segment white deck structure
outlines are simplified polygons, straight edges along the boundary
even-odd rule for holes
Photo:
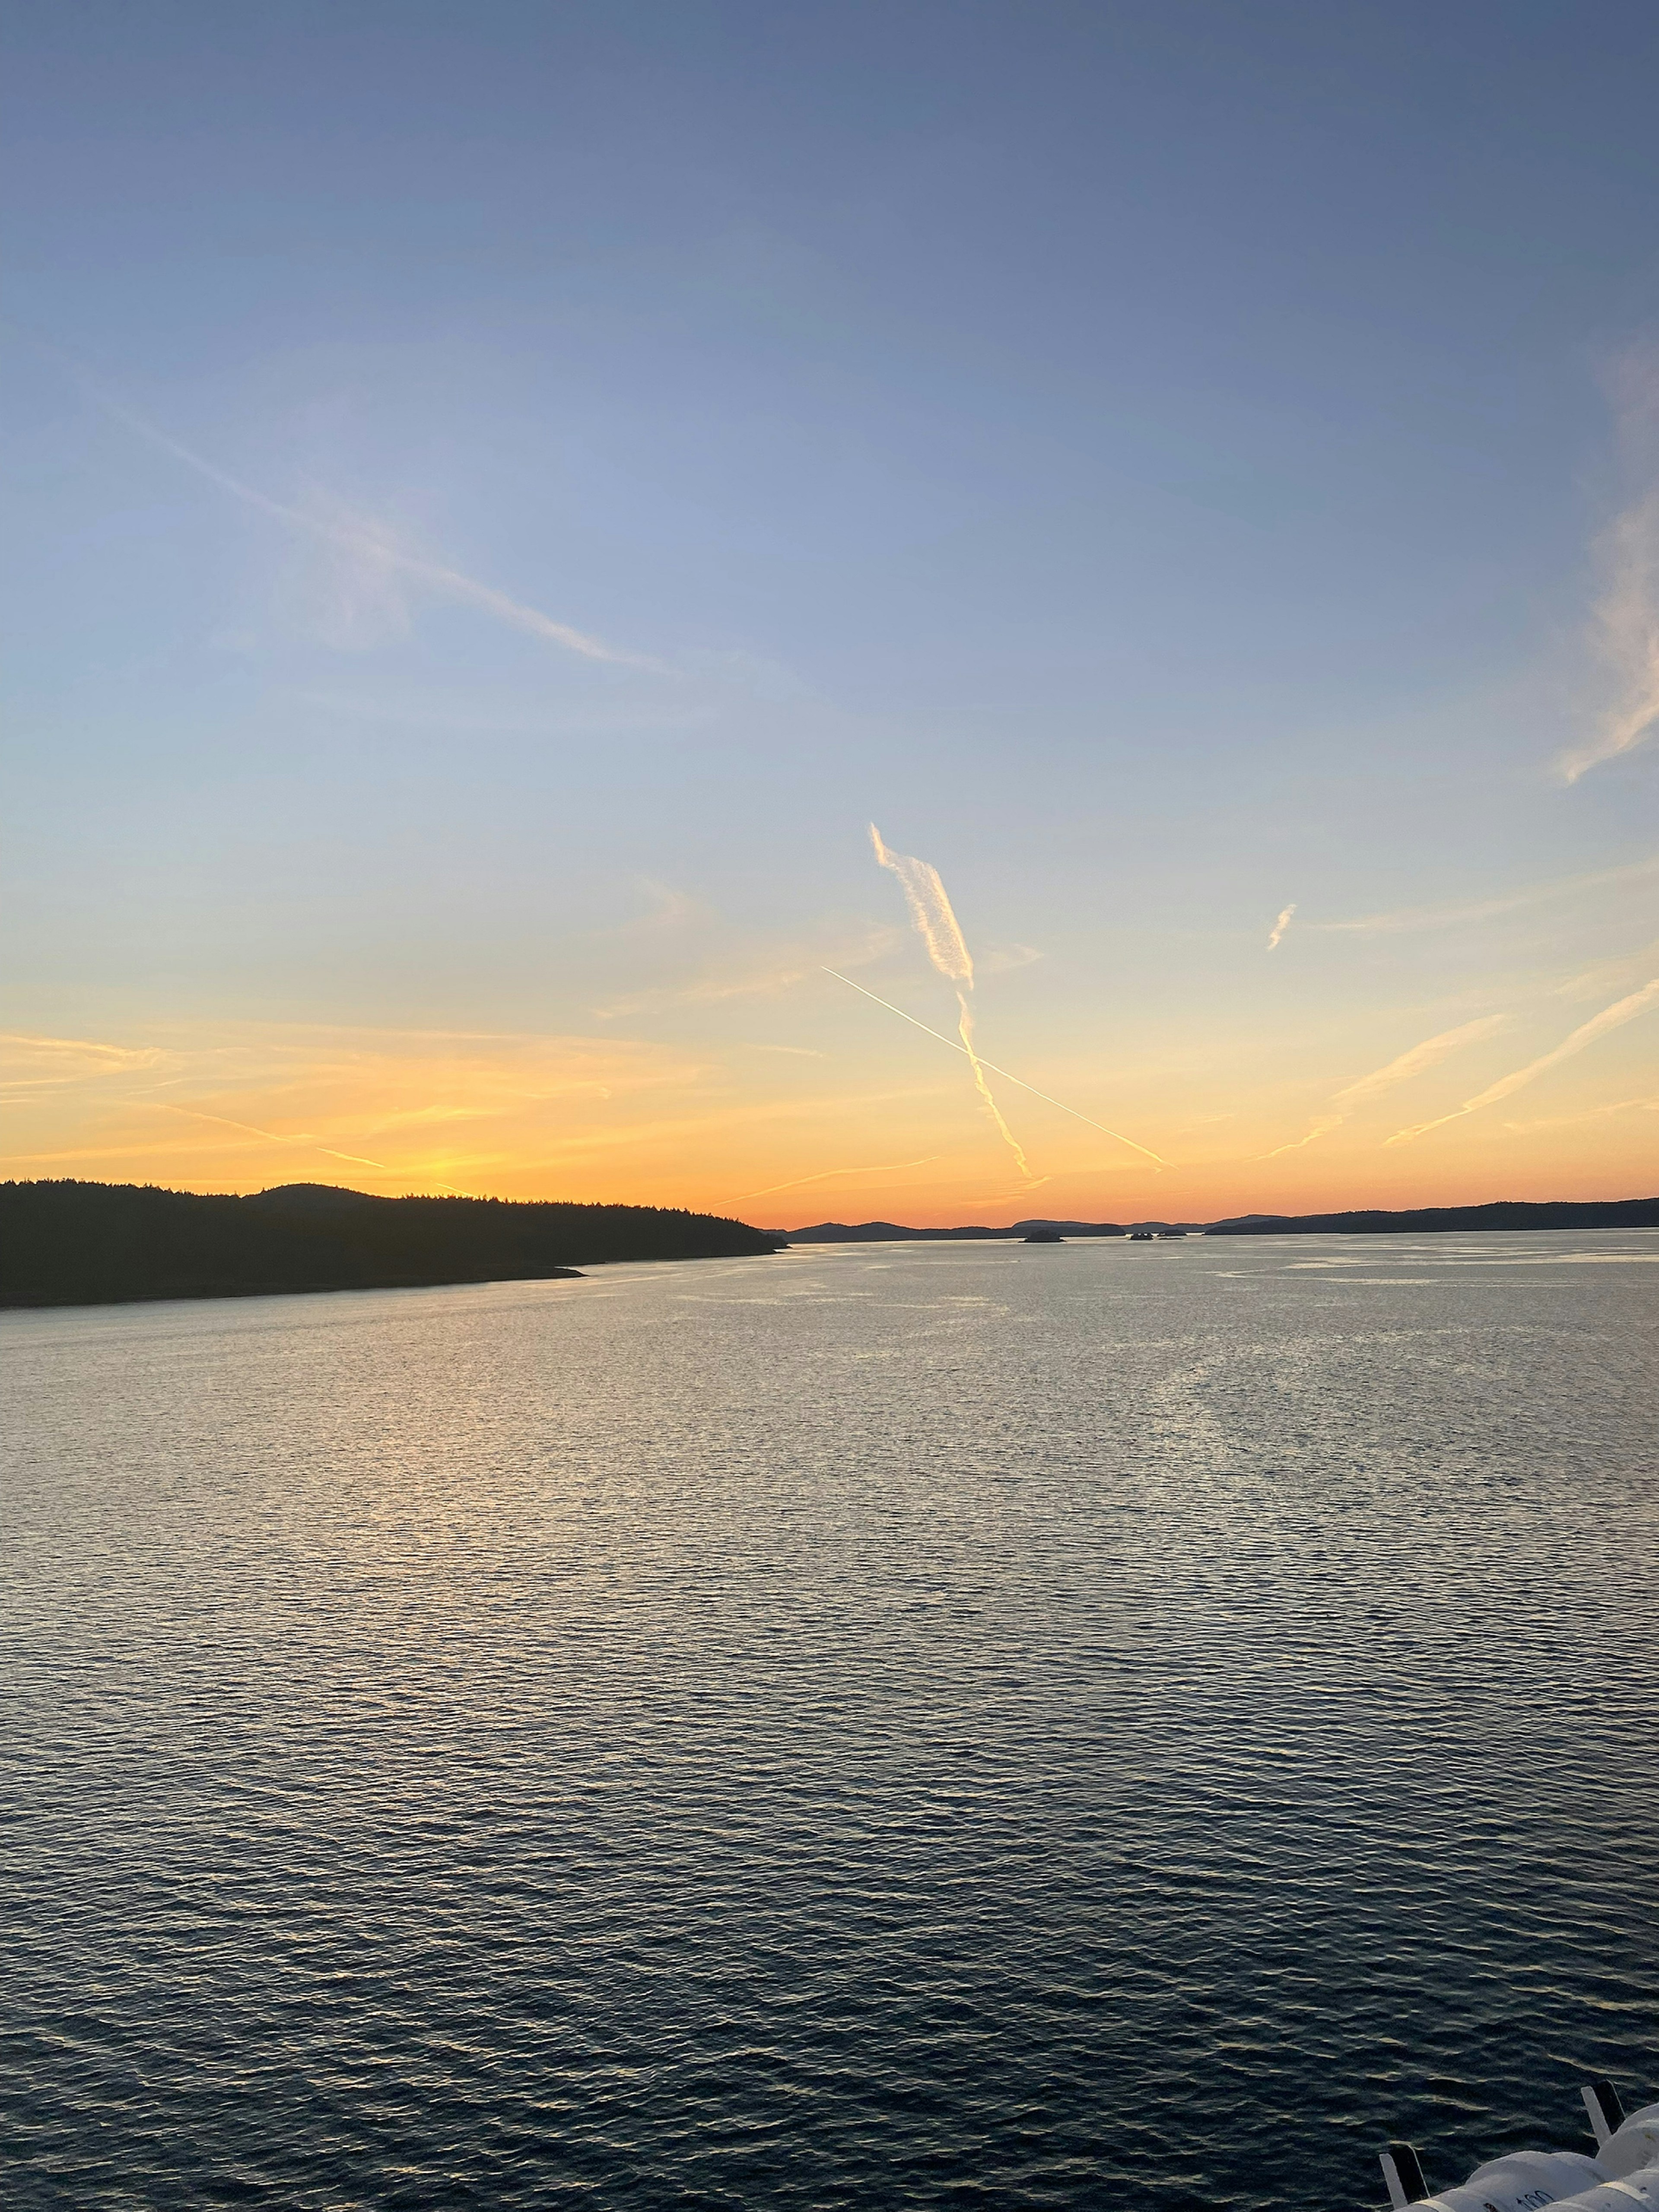
[[[1392,2208],[1422,2207],[1424,2212],[1534,2212],[1549,2205],[1570,2212],[1659,2212],[1659,2103],[1650,2104],[1626,2118],[1612,2085],[1600,2081],[1582,2092],[1598,2148],[1594,2157],[1573,2151],[1524,2151],[1508,2154],[1479,2166],[1462,2185],[1428,2195],[1415,2152],[1405,2144],[1391,2145],[1381,2158]]]

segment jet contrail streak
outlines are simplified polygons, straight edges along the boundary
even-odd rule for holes
[[[912,920],[937,970],[955,986],[959,1011],[958,1036],[969,1061],[975,1089],[998,1133],[1009,1148],[1027,1182],[1035,1181],[1027,1157],[998,1106],[986,1078],[985,1066],[975,1047],[971,997],[974,982],[973,962],[940,876],[930,864],[888,848],[873,822],[868,830],[877,862],[899,878]]]
[[[1603,1035],[1632,1019],[1659,998],[1659,977],[1589,1019],[1550,1052],[1500,1079],[1452,1112],[1429,1122],[1401,1129],[1384,1141],[1389,1146],[1402,1144],[1514,1093],[1539,1076],[1580,1051]]]
[[[1621,686],[1595,738],[1558,760],[1558,770],[1565,782],[1573,784],[1590,769],[1642,745],[1659,726],[1659,491],[1654,491],[1617,520],[1603,547],[1608,585],[1595,615],[1602,655],[1618,672]]]
[[[659,664],[619,651],[464,573],[405,552],[370,526],[344,526],[273,499],[201,456],[107,393],[82,372],[78,381],[94,402],[141,437],[239,501],[292,528],[332,544],[360,559],[367,556],[456,601],[471,605],[505,623],[585,658],[607,663],[658,670]]]
[[[402,1179],[413,1179],[408,1172],[362,1156],[350,1155],[325,1146],[307,1135],[276,1133],[234,1119],[156,1101],[154,1110],[163,1110],[237,1129],[279,1145],[297,1146],[349,1164],[367,1164],[379,1171]],[[453,1195],[468,1196],[434,1176],[429,1178]]]
[[[974,1027],[972,1009],[966,993],[959,989],[957,995],[959,1009],[959,1034],[963,1046],[969,1060],[975,1087],[992,1121],[1015,1158],[1023,1176],[1030,1182],[1035,1181],[1025,1152],[1011,1129],[996,1103],[984,1073],[985,1065],[977,1053],[973,1042]]]
[[[739,1200],[789,1190],[822,1181],[848,1176],[890,1172],[922,1164],[934,1164],[945,1156],[935,1155],[901,1163],[845,1167],[823,1171],[771,1186],[737,1194]]]
[[[981,1065],[1054,1107],[1143,1155],[1160,1169],[1170,1164],[1150,1149],[1070,1107],[987,1060]],[[974,1058],[965,1045],[932,1027],[837,971],[825,966],[823,970],[947,1046]]]
[[[1258,1158],[1267,1159],[1302,1148],[1342,1126],[1353,1109],[1431,1068],[1458,1047],[1489,1035],[1503,1025],[1505,1017],[1497,1014],[1478,1018],[1455,1029],[1432,1036],[1335,1094],[1329,1103],[1343,1110],[1318,1119],[1304,1136],[1281,1146]]]
[[[870,836],[878,864],[898,876],[914,922],[938,971],[948,980],[971,988],[974,979],[972,961],[939,873],[930,864],[888,848],[875,824],[869,824]]]
[[[1279,948],[1296,912],[1296,902],[1291,902],[1284,908],[1275,921],[1267,945],[1267,949],[1270,951]]]
[[[1255,1157],[1260,1159],[1269,1159],[1304,1147],[1341,1126],[1346,1116],[1335,1115],[1318,1119],[1303,1137],[1274,1148],[1267,1153]]]

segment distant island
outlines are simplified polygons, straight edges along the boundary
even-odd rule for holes
[[[823,1223],[800,1229],[765,1232],[775,1240],[796,1243],[890,1241],[939,1241],[998,1239],[1052,1242],[1049,1232],[1060,1238],[1096,1237],[1119,1237],[1129,1235],[1131,1229],[1201,1231],[1204,1224],[1155,1222],[1124,1224],[1028,1218],[1006,1227],[972,1225],[941,1228],[915,1228],[884,1222],[870,1222],[856,1224]]]
[[[0,1182],[0,1309],[558,1278],[605,1262],[766,1255],[787,1244],[994,1240],[1053,1243],[1076,1238],[1195,1234],[1218,1236],[1659,1228],[1659,1198],[1600,1202],[1501,1202],[1477,1206],[1287,1216],[1250,1214],[1212,1222],[1024,1220],[1012,1224],[917,1228],[882,1221],[767,1231],[723,1217],[646,1206],[458,1198],[383,1198],[327,1185],[296,1183],[239,1198],[71,1181]]]
[[[1431,1208],[1393,1212],[1369,1210],[1292,1217],[1249,1215],[1206,1224],[1206,1235],[1415,1233],[1640,1228],[1659,1227],[1659,1198],[1612,1201],[1500,1201],[1476,1206]]]
[[[1610,1201],[1503,1201],[1473,1206],[1395,1211],[1367,1210],[1300,1216],[1249,1214],[1207,1223],[1149,1220],[1122,1224],[1026,1219],[1006,1227],[975,1225],[945,1228],[915,1228],[884,1222],[848,1224],[827,1222],[800,1229],[766,1232],[775,1242],[799,1244],[849,1242],[982,1240],[1054,1241],[1048,1231],[1062,1238],[1195,1233],[1214,1236],[1310,1234],[1417,1233],[1659,1227],[1659,1198]]]
[[[671,1208],[452,1198],[384,1198],[319,1184],[291,1184],[247,1196],[194,1194],[149,1187],[46,1181],[0,1183],[0,1307],[17,1308],[568,1277],[585,1264],[767,1255],[779,1239],[737,1221]]]

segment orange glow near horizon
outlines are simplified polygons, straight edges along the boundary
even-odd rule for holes
[[[175,1027],[105,1039],[15,1035],[0,1042],[0,1092],[11,1132],[0,1176],[156,1183],[198,1191],[248,1192],[292,1181],[326,1182],[389,1194],[427,1193],[683,1206],[787,1229],[819,1219],[891,1219],[921,1227],[1043,1217],[1103,1220],[1477,1203],[1496,1199],[1606,1199],[1652,1194],[1659,1108],[1648,1039],[1630,1030],[1492,1109],[1454,1118],[1408,1147],[1389,1147],[1406,1098],[1442,1113],[1531,1056],[1519,1034],[1486,1036],[1418,1074],[1411,1051],[1399,1087],[1368,1095],[1369,1076],[1349,1085],[1346,1114],[1328,1129],[1320,1117],[1335,1085],[1288,1074],[1273,1045],[1218,1051],[1216,1067],[1117,1071],[1111,1099],[1080,1060],[1031,1067],[1085,1103],[1108,1104],[1154,1141],[1170,1164],[1161,1170],[1033,1097],[1009,1089],[1004,1101],[1042,1182],[1025,1186],[944,1052],[855,1024],[844,1053],[720,1038],[700,1048],[638,1038],[227,1024]]]

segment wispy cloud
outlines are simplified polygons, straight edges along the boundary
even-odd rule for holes
[[[1643,745],[1659,730],[1659,352],[1638,349],[1617,364],[1613,380],[1620,433],[1643,492],[1610,526],[1596,550],[1602,583],[1591,619],[1591,650],[1608,675],[1607,695],[1594,730],[1584,742],[1562,754],[1556,764],[1563,781],[1571,785],[1594,768]]]
[[[1641,1014],[1659,998],[1659,978],[1655,979],[1584,1023],[1550,1052],[1499,1080],[1449,1115],[1401,1130],[1386,1140],[1389,1146],[1408,1142],[1449,1121],[1503,1100],[1613,1030]]]
[[[1552,987],[1552,995],[1570,1000],[1603,998],[1609,990],[1631,983],[1641,969],[1650,966],[1659,951],[1659,940],[1651,940],[1629,952],[1599,962]]]
[[[1475,902],[1396,910],[1346,920],[1300,921],[1297,928],[1325,933],[1387,933],[1442,928],[1487,920],[1588,890],[1659,878],[1659,854],[1640,861],[1529,886]]]
[[[1292,902],[1284,908],[1276,919],[1267,943],[1267,950],[1270,951],[1276,950],[1284,939],[1297,910],[1296,902]]]
[[[274,499],[176,440],[83,375],[79,380],[92,401],[141,437],[246,506],[325,546],[351,564],[350,577],[340,579],[342,635],[348,638],[363,625],[396,628],[404,617],[396,586],[404,582],[421,586],[440,598],[473,608],[541,641],[590,660],[665,672],[660,664],[619,649],[443,562],[429,560],[403,544],[386,525],[356,515],[343,506],[319,495],[301,507]]]
[[[170,1055],[156,1047],[131,1048],[91,1040],[58,1037],[29,1033],[0,1032],[0,1104],[31,1105],[86,1085],[107,1085],[113,1080],[156,1070],[168,1063]]]
[[[1257,1156],[1261,1159],[1269,1159],[1304,1148],[1341,1126],[1346,1118],[1342,1114],[1319,1118],[1302,1137],[1272,1149],[1268,1152]]]
[[[119,1073],[160,1065],[167,1056],[161,1048],[153,1047],[129,1048],[96,1041],[0,1031],[0,1054],[7,1061],[16,1061],[46,1069],[62,1079],[80,1079],[88,1075]]]
[[[1485,1016],[1421,1042],[1394,1060],[1334,1094],[1330,1103],[1340,1110],[1318,1119],[1304,1136],[1260,1157],[1267,1159],[1304,1148],[1342,1126],[1352,1111],[1436,1066],[1455,1050],[1490,1035],[1504,1024],[1504,1015]]]
[[[1506,1129],[1517,1133],[1575,1126],[1631,1112],[1659,1113],[1659,1092],[1649,1096],[1620,1101],[1586,1109],[1577,1114],[1521,1121],[1507,1121],[1504,1125]]]
[[[1593,736],[1585,744],[1562,755],[1557,766],[1564,781],[1573,784],[1591,769],[1638,748],[1659,730],[1659,490],[1618,518],[1602,547],[1607,582],[1595,612],[1595,641],[1600,656],[1614,673],[1616,693]]]
[[[898,853],[887,847],[873,823],[868,830],[878,864],[898,877],[913,922],[937,971],[949,981],[971,989],[974,981],[973,963],[941,878],[932,866],[915,857]]]
[[[801,1188],[824,1181],[866,1175],[880,1175],[935,1163],[945,1156],[932,1155],[896,1163],[838,1167],[738,1194],[738,1200]]]
[[[1456,1049],[1490,1036],[1504,1025],[1506,1018],[1499,1013],[1482,1017],[1424,1041],[1334,1095],[1333,1103],[1349,1112],[1433,1067]]]
[[[146,1176],[193,1187],[251,1188],[296,1173],[278,1160],[331,1159],[394,1189],[477,1189],[474,1170],[483,1163],[517,1169],[529,1148],[545,1144],[550,1130],[627,1135],[653,1094],[684,1097],[707,1088],[702,1065],[659,1048],[581,1037],[228,1024],[171,1028],[156,1044],[109,1046],[69,1039],[0,1039],[0,1080],[38,1065],[42,1052],[63,1066],[56,1087],[19,1092],[3,1172],[38,1172],[62,1161],[143,1162]],[[482,1128],[490,1150],[460,1149]]]
[[[650,911],[623,926],[632,933],[676,932],[707,917],[708,911],[697,900],[672,886],[642,875],[635,879],[636,888],[653,902]]]
[[[1021,944],[1015,943],[993,946],[980,957],[976,966],[981,974],[999,975],[1016,972],[1042,959],[1044,955],[1039,949]]]
[[[696,1006],[777,995],[823,970],[826,949],[840,965],[866,966],[889,954],[902,939],[898,930],[872,926],[852,938],[812,948],[791,945],[774,953],[770,958],[744,965],[713,966],[686,980],[627,994],[592,1009],[596,1018],[609,1021],[683,1005]]]
[[[405,1172],[380,1160],[325,1146],[307,1133],[276,1133],[231,1117],[161,1102],[154,1102],[154,1110],[173,1113],[188,1118],[235,1129],[275,1146],[294,1148],[352,1165],[368,1167],[380,1176],[403,1180]],[[437,1187],[449,1194],[461,1196],[469,1195],[434,1176]]]

